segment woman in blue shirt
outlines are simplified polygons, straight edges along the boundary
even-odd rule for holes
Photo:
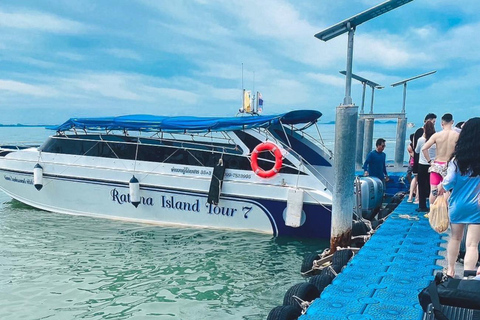
[[[466,252],[464,260],[464,271],[474,271],[478,260],[478,246],[480,239],[480,118],[476,117],[468,120],[465,124],[460,134],[451,160],[448,165],[448,170],[447,175],[443,181],[443,188],[439,187],[439,193],[442,194],[444,190],[451,191],[449,202],[449,211],[451,227],[451,235],[447,249],[447,275],[453,277],[455,270],[455,263],[458,256],[460,243],[462,239],[465,226],[468,225],[466,244]]]

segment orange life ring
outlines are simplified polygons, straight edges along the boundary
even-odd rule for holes
[[[263,178],[267,178],[272,177],[278,173],[282,166],[282,153],[279,147],[275,144],[267,141],[268,142],[263,142],[256,146],[253,151],[251,157],[251,167],[254,173],[259,176]],[[259,167],[258,162],[258,154],[263,151],[269,151],[274,153],[275,159],[275,164],[273,168],[269,170],[265,170]]]

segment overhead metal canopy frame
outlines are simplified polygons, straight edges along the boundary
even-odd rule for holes
[[[314,35],[320,40],[327,41],[349,31],[349,28],[355,28],[359,25],[365,22],[383,14],[414,0],[391,0],[380,4],[360,13],[338,23]]]

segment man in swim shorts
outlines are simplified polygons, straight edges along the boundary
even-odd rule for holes
[[[447,172],[447,165],[455,149],[455,146],[459,136],[459,133],[453,129],[453,116],[449,113],[447,113],[442,116],[441,126],[442,124],[442,130],[432,135],[422,148],[422,152],[427,160],[431,165],[429,170],[430,174],[431,193],[429,198],[430,204],[433,204],[438,194],[438,185],[443,181],[443,177],[445,177]],[[434,144],[436,144],[436,155],[435,162],[431,160],[428,153],[428,149]]]

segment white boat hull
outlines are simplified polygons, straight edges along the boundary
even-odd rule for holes
[[[117,219],[158,224],[228,229],[261,232],[276,236],[281,235],[323,238],[328,238],[330,234],[330,215],[331,201],[328,194],[311,190],[306,192],[302,223],[298,228],[285,226],[288,188],[285,177],[280,174],[273,178],[279,180],[276,185],[261,184],[263,180],[253,174],[249,175],[234,171],[227,172],[220,199],[217,206],[206,203],[211,176],[211,168],[187,167],[178,171],[178,165],[124,161],[112,159],[66,155],[44,154],[40,156],[36,150],[10,154],[0,159],[0,188],[11,197],[36,208],[59,213]],[[140,183],[140,203],[137,208],[131,203],[129,192],[129,182],[133,174],[137,177]],[[34,186],[33,169],[38,159],[43,169],[43,187],[38,191]]]

